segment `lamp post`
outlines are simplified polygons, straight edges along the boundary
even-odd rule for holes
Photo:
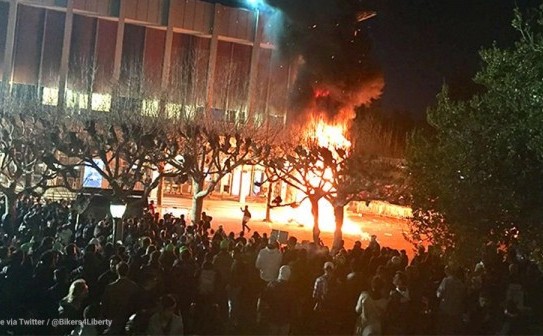
[[[3,194],[4,202],[5,206],[4,213],[0,215],[1,216],[7,215],[9,212],[10,207],[12,206],[9,202],[8,196],[4,193]],[[4,153],[0,153],[0,167],[3,167],[4,159],[5,159],[5,155]],[[0,178],[0,182],[2,182],[1,180],[5,178],[2,175]],[[1,94],[1,90],[0,92]]]
[[[113,241],[114,245],[115,243],[119,238],[122,240],[123,234],[123,229],[122,218],[126,210],[126,204],[120,203],[111,203],[110,206],[110,211],[114,222],[113,235]]]

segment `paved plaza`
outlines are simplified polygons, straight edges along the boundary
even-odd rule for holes
[[[404,249],[412,256],[412,245],[404,239],[403,233],[407,228],[407,221],[399,219],[376,216],[367,214],[363,215],[347,212],[345,219],[345,226],[360,228],[360,234],[349,233],[344,231],[344,238],[347,248],[351,248],[356,240],[361,240],[363,248],[367,245],[370,235],[375,234],[382,246],[387,246],[397,249]],[[268,234],[274,229],[288,232],[300,241],[312,239],[312,225],[310,212],[304,217],[308,219],[301,224],[295,220],[285,220],[293,210],[288,207],[271,209],[272,223],[264,222],[265,214],[265,203],[248,203],[252,216],[252,220],[249,224],[252,230],[261,233],[267,232]],[[233,231],[237,234],[241,229],[241,221],[242,215],[240,208],[243,204],[236,201],[207,199],[204,202],[204,211],[213,217],[212,227],[216,229],[221,224],[227,232]],[[187,218],[190,218],[191,199],[167,197],[164,202],[163,207],[167,209],[175,209],[175,213],[185,213]],[[333,238],[333,222],[329,229],[321,229],[321,238],[327,246],[331,246]],[[298,213],[295,217],[299,222],[301,217]]]

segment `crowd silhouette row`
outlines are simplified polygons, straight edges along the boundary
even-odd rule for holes
[[[420,246],[411,261],[405,252],[381,246],[374,235],[370,241],[332,251],[321,244],[299,242],[292,236],[284,245],[266,234],[225,232],[219,218],[213,219],[205,213],[198,225],[190,225],[185,219],[166,215],[162,218],[151,208],[139,217],[125,218],[122,244],[111,242],[112,220],[78,217],[68,201],[49,202],[25,196],[18,201],[15,214],[3,216],[0,252],[0,320],[66,321],[57,325],[46,324],[0,323],[0,334],[33,335],[138,335],[225,334],[298,335],[319,334],[342,335],[375,335],[468,334],[486,335],[535,334],[542,332],[541,290],[543,279],[540,269],[513,249],[503,252],[487,248],[474,265],[446,265],[437,249]]]

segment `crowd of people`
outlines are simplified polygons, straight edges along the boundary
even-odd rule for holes
[[[124,219],[124,234],[121,242],[111,242],[113,226],[111,219],[78,218],[68,202],[46,202],[27,197],[19,199],[14,216],[3,216],[0,248],[0,322],[0,334],[33,335],[177,335],[185,334],[340,335],[501,334],[536,334],[542,332],[539,322],[543,321],[541,300],[542,274],[536,265],[511,248],[507,253],[487,248],[476,265],[447,265],[436,248],[420,246],[411,261],[406,252],[381,246],[374,235],[370,241],[332,250],[322,244],[302,243],[292,236],[284,245],[265,233],[226,232],[218,220],[203,213],[203,220],[193,225],[183,217],[153,214],[154,208],[139,217]],[[245,211],[243,224],[247,224]]]

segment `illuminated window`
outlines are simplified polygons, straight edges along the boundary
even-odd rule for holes
[[[168,103],[165,107],[166,117],[169,118],[176,118],[180,116],[183,108],[181,104],[172,103]]]
[[[106,112],[110,111],[111,106],[112,98],[110,94],[105,94],[93,93],[92,95],[91,102],[91,106],[92,110],[97,111],[102,111]]]
[[[86,94],[81,93],[68,89],[66,91],[66,106],[70,108],[80,109],[84,109],[88,108],[88,95]]]
[[[194,105],[186,105],[184,108],[184,117],[190,120],[194,118],[195,116],[202,108]]]
[[[42,99],[42,104],[44,105],[57,106],[58,104],[58,95],[59,91],[58,88],[51,88],[45,87],[43,88]]]
[[[244,111],[231,110],[227,110],[225,114],[225,120],[230,123],[242,123],[246,121],[246,115]]]
[[[157,100],[143,100],[142,105],[142,113],[145,115],[153,116],[157,116],[159,111],[159,101]]]
[[[247,116],[245,111],[239,111],[237,115],[237,122],[243,123],[247,120]]]
[[[236,122],[236,119],[237,111],[233,110],[227,110],[225,114],[225,118],[227,122],[234,123]]]
[[[261,113],[256,113],[253,118],[254,123],[259,126],[263,124],[265,120],[264,115]]]

